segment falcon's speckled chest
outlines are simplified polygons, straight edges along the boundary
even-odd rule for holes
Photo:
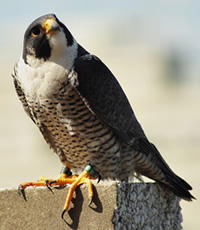
[[[130,148],[119,140],[113,130],[101,120],[91,108],[86,99],[82,96],[78,90],[79,84],[77,73],[72,68],[66,68],[54,62],[39,62],[35,64],[35,68],[25,65],[23,60],[21,59],[14,74],[16,82],[16,89],[26,111],[39,128],[48,144],[57,154],[64,165],[68,162],[72,165],[72,170],[76,172],[79,170],[83,170],[88,163],[92,162],[96,170],[101,174],[102,178],[123,179],[131,175],[133,171],[133,154],[130,154]]]
[[[75,87],[68,83],[61,86],[59,91],[50,98],[43,99],[38,102],[29,100],[29,105],[32,111],[33,116],[36,123],[42,132],[48,143],[58,155],[63,163],[69,162],[73,167],[73,169],[83,169],[90,161],[94,163],[97,169],[103,173],[105,166],[106,173],[105,177],[114,177],[113,172],[120,161],[120,146],[112,130],[103,124],[92,111],[84,100],[80,95]],[[109,167],[112,172],[109,172],[108,167],[109,160],[114,165]]]

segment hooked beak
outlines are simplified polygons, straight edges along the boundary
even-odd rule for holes
[[[52,35],[56,33],[57,31],[61,31],[60,30],[59,26],[55,19],[47,19],[44,23],[44,25],[45,33],[48,34]]]

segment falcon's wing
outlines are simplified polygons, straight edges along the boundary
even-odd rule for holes
[[[191,190],[191,186],[182,179],[173,173],[160,154],[154,145],[148,141],[139,123],[136,118],[128,101],[121,87],[111,72],[99,59],[92,55],[90,60],[83,56],[76,60],[74,69],[78,76],[79,85],[77,88],[80,93],[88,102],[94,112],[101,120],[112,128],[118,136],[120,138],[126,143],[132,145],[133,149],[138,151],[136,166],[136,171],[153,179],[162,183],[167,184],[171,187],[175,194],[187,200],[191,200],[193,197],[187,190]]]
[[[88,102],[95,114],[106,124],[112,128],[119,138],[121,138],[124,142],[128,144],[132,144],[134,140],[142,137],[146,137],[140,125],[135,116],[126,96],[123,91],[121,87],[116,79],[109,69],[95,56],[91,55],[85,55],[77,58],[74,64],[74,71],[77,73],[78,77],[79,86],[77,88],[80,93]]]

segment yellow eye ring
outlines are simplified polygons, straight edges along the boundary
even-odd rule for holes
[[[35,29],[34,27],[31,33],[31,36],[34,37],[38,37],[40,35],[41,29],[39,27],[35,27]]]

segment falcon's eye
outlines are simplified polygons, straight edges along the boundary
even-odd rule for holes
[[[34,37],[38,37],[41,31],[39,27],[34,27],[32,30],[31,35]]]

